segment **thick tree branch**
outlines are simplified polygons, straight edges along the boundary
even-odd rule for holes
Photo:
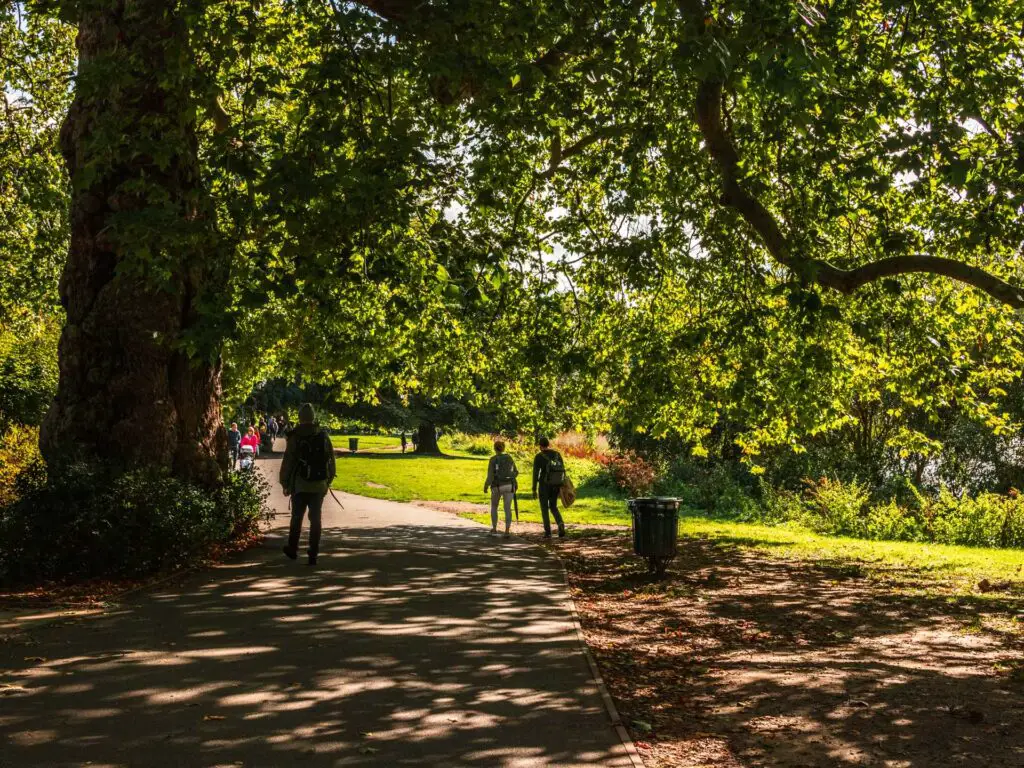
[[[385,19],[400,24],[407,22],[413,17],[419,7],[424,5],[423,0],[356,0],[359,4]]]
[[[552,138],[550,160],[548,166],[544,171],[534,173],[534,177],[538,180],[547,180],[568,168],[560,164],[564,161],[580,153],[585,149],[603,139],[610,138],[624,134],[626,130],[621,126],[606,126],[597,129],[592,133],[584,137],[568,147],[562,148],[560,134]]]
[[[722,123],[721,105],[722,85],[720,81],[706,80],[699,84],[696,100],[696,118],[708,151],[721,173],[723,186],[723,202],[736,210],[756,232],[774,259],[793,270],[801,279],[848,294],[875,280],[911,273],[925,273],[945,276],[975,287],[1016,310],[1024,308],[1024,291],[980,268],[952,259],[922,255],[895,256],[867,263],[848,270],[837,267],[824,260],[794,255],[788,240],[773,216],[757,198],[741,185],[738,152]]]

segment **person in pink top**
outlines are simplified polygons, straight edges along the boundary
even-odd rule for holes
[[[253,427],[249,426],[247,430],[246,435],[242,437],[240,445],[244,446],[248,445],[252,447],[255,456],[258,456],[260,440],[255,434]]]

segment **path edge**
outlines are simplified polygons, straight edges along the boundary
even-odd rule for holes
[[[643,761],[632,739],[624,725],[608,689],[601,674],[595,658],[586,642],[579,614],[572,593],[568,572],[562,559],[557,552],[541,545],[536,545],[558,564],[566,590],[572,621],[577,640],[589,667],[592,679],[598,690],[612,725],[617,734],[626,753],[635,768],[645,768]]]

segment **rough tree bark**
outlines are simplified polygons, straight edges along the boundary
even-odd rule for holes
[[[211,292],[225,280],[224,256],[218,254],[215,228],[200,177],[195,130],[188,31],[177,4],[159,0],[100,0],[83,4],[77,20],[79,65],[75,99],[61,129],[61,147],[72,183],[70,250],[60,284],[60,296],[68,317],[59,345],[60,377],[57,395],[42,427],[41,448],[51,467],[74,459],[97,463],[118,471],[140,466],[165,467],[179,477],[206,484],[216,484],[226,463],[226,441],[220,415],[220,339],[210,323]]]
[[[438,446],[436,428],[433,423],[426,422],[422,422],[418,425],[417,432],[417,442],[416,453],[425,454],[439,454],[440,450]]]

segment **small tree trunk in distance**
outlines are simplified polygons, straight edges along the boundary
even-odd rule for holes
[[[193,60],[179,3],[162,0],[97,0],[79,5],[77,45],[79,60],[75,99],[61,129],[61,147],[72,182],[70,250],[59,287],[67,318],[59,346],[60,375],[58,392],[41,430],[41,449],[52,468],[73,460],[107,465],[116,471],[145,466],[165,467],[179,477],[207,484],[219,483],[226,460],[226,438],[220,417],[220,333],[211,319],[212,293],[226,284],[229,255],[218,251],[213,218],[200,176],[191,83]]]
[[[421,422],[417,427],[418,437],[416,452],[422,454],[440,454],[440,450],[438,445],[435,424],[427,422]]]

